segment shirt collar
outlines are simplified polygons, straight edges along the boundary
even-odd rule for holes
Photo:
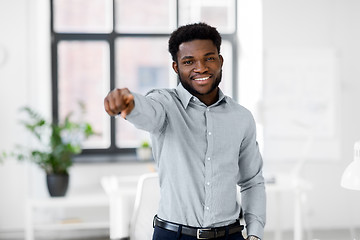
[[[190,101],[194,96],[187,91],[183,86],[181,83],[179,83],[176,89],[180,100],[185,109],[188,105]],[[224,94],[219,87],[219,98],[217,102],[212,105],[216,105],[218,104],[222,101],[224,100],[226,103],[226,98]]]

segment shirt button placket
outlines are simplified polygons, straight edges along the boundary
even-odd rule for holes
[[[206,225],[210,224],[211,218],[211,207],[212,191],[211,187],[212,171],[212,156],[211,158],[213,151],[213,140],[212,123],[211,112],[209,107],[208,107],[205,112],[206,119],[207,135],[208,148],[206,153],[205,170],[205,180],[204,178],[205,194],[204,215],[204,219],[205,223],[204,224]]]

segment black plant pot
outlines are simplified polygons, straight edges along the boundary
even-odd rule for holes
[[[46,179],[47,177],[47,185],[49,193],[51,197],[58,197],[65,196],[68,188],[69,180],[69,175],[67,174],[47,174]]]

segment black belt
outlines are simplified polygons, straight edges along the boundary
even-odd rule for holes
[[[221,237],[224,237],[226,234],[226,228],[228,228],[228,233],[229,235],[240,232],[243,230],[244,226],[240,225],[239,221],[238,220],[234,223],[225,227],[209,228],[197,228],[186,226],[181,225],[163,220],[155,216],[154,218],[153,225],[168,230],[175,232],[178,232],[179,227],[181,226],[181,233],[186,235],[195,237],[198,239],[213,239]]]

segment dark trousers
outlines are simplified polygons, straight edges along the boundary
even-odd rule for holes
[[[153,240],[195,240],[198,238],[186,235],[180,233],[180,230],[178,233],[176,232],[171,231],[155,226],[153,236]],[[217,238],[214,240],[244,240],[244,239],[241,232],[239,232],[221,238]]]

